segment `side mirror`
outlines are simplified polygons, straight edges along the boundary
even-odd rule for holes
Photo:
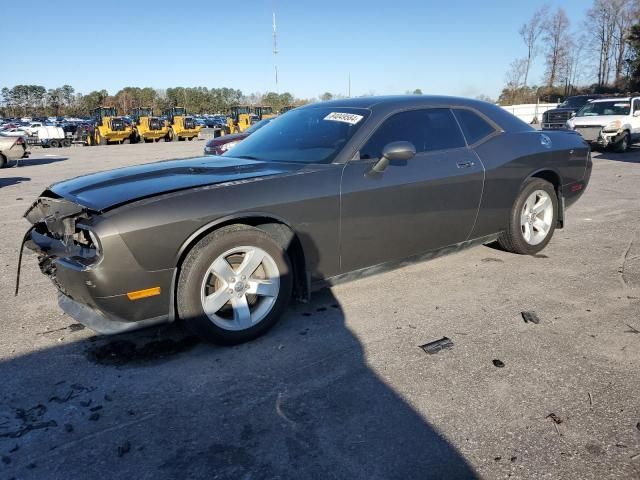
[[[573,111],[570,118],[574,118],[576,116],[577,112],[574,111],[574,113]]]
[[[396,142],[392,142],[386,145],[383,149],[381,157],[372,168],[373,172],[380,173],[385,170],[391,161],[406,161],[411,159],[415,156],[416,152],[415,146],[411,142],[403,141],[398,141]]]

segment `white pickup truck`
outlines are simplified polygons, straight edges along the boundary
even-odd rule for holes
[[[567,121],[567,127],[577,132],[594,147],[613,147],[616,152],[625,152],[631,145],[640,141],[640,97],[625,97],[623,98],[610,98],[593,100],[578,111],[576,115]]]

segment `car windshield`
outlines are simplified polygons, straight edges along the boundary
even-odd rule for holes
[[[579,108],[585,105],[590,99],[586,97],[569,97],[558,107],[561,108]]]
[[[332,107],[318,107],[293,110],[271,122],[266,126],[250,136],[231,151],[227,152],[224,156],[241,157],[262,160],[303,163],[330,163],[367,118],[369,111],[364,109]]]
[[[630,114],[630,107],[631,105],[629,100],[614,100],[610,101],[593,102],[586,105],[575,115],[579,117],[596,116],[625,115]]]

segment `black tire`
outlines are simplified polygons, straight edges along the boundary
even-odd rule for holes
[[[628,150],[629,146],[630,137],[629,132],[625,131],[620,139],[615,143],[614,147],[614,151],[617,153],[624,153]]]
[[[62,142],[62,146],[66,148],[70,147],[71,145],[71,140],[69,139],[64,139]]]
[[[556,226],[558,215],[558,197],[553,185],[547,181],[539,178],[530,178],[523,185],[515,201],[510,214],[507,229],[502,233],[498,239],[498,243],[502,249],[513,253],[520,254],[533,255],[543,250],[552,238]],[[525,240],[521,224],[521,214],[527,198],[537,190],[541,190],[547,193],[551,200],[553,208],[553,213],[549,230],[543,241],[535,245],[530,244]]]
[[[0,168],[3,168],[7,166],[7,159],[4,155],[0,154]]]
[[[178,281],[176,295],[178,316],[192,332],[207,341],[224,344],[237,344],[251,340],[263,334],[277,322],[289,303],[291,297],[293,281],[291,264],[287,254],[278,243],[263,230],[245,225],[232,225],[215,231],[200,240],[189,252],[182,265]],[[275,262],[279,272],[279,290],[272,308],[261,321],[244,330],[227,330],[215,324],[204,311],[201,300],[202,283],[211,264],[223,253],[238,246],[258,247],[268,253]]]
[[[60,146],[57,140],[53,139],[55,140],[50,140],[49,145],[52,148],[58,148]]]

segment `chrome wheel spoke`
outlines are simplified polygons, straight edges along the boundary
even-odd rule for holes
[[[531,241],[532,233],[532,228],[531,226],[528,222],[524,224],[523,229],[523,234],[525,241],[529,242]]]
[[[226,284],[232,282],[236,274],[231,266],[228,262],[225,257],[221,256],[216,259],[216,260],[212,265],[210,270],[213,274],[222,280]]]
[[[238,298],[238,296],[232,297],[231,303],[233,310],[234,321],[243,329],[250,327],[252,323],[251,316],[251,312],[246,295],[242,295]]]
[[[211,294],[205,297],[203,308],[206,314],[214,314],[220,310],[231,298],[231,295],[226,287],[224,287]]]
[[[277,296],[279,288],[278,285],[273,282],[266,280],[256,280],[252,279],[248,281],[249,287],[247,291],[248,294],[254,294],[260,296],[273,297]]]
[[[257,249],[253,249],[246,252],[245,256],[241,264],[238,268],[238,274],[246,276],[247,278],[251,276],[255,271],[259,267],[263,260],[265,255],[263,251]]]
[[[537,231],[546,235],[549,229],[550,225],[544,222],[544,220],[539,218],[536,218],[532,224],[533,228],[537,230]]]
[[[551,202],[550,198],[549,197],[545,195],[540,198],[535,204],[532,208],[533,213],[538,214],[539,214],[549,206],[550,206]]]

